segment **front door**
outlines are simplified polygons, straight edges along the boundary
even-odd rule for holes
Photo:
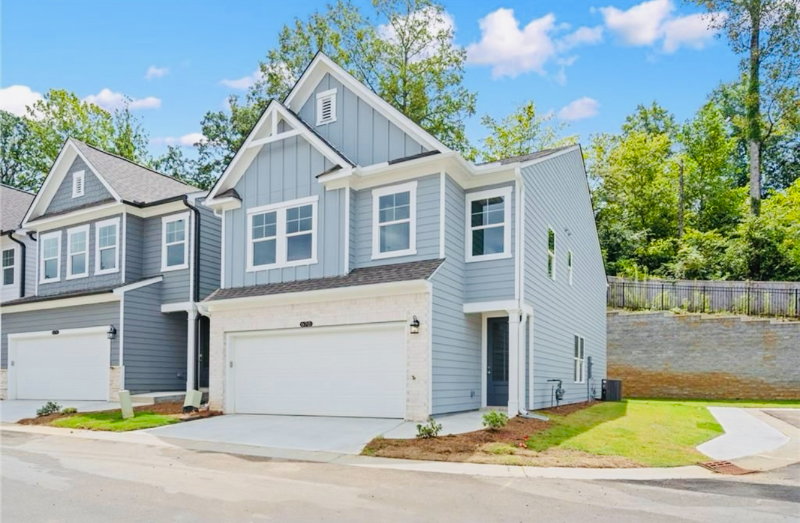
[[[487,319],[487,406],[508,406],[509,350],[509,325],[507,317]]]

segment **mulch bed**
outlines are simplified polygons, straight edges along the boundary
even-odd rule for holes
[[[133,408],[134,413],[150,413],[174,416],[182,421],[190,421],[214,416],[223,414],[219,411],[203,410],[187,413],[183,413],[183,402],[163,402],[150,405],[145,405],[137,406]],[[115,413],[119,412],[119,408],[114,410],[83,412],[79,411],[74,414],[66,414],[56,413],[45,416],[25,419],[16,422],[23,425],[48,425],[54,420],[82,414]]]

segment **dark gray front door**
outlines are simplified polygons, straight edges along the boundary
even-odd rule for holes
[[[509,351],[508,342],[509,338],[508,318],[487,318],[487,406],[507,406],[508,402]]]

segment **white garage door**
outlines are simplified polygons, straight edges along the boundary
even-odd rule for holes
[[[50,334],[40,337],[25,337],[12,340],[10,357],[13,362],[12,373],[17,399],[56,400],[107,400],[109,387],[110,343],[105,332],[78,333],[72,334],[63,331],[57,335]]]
[[[405,325],[382,324],[369,326],[300,329],[292,331],[263,332],[232,337],[230,355],[233,365],[229,365],[229,389],[233,404],[228,405],[230,411],[238,413],[362,417],[404,418],[405,412]]]

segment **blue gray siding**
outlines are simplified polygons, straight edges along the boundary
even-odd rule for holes
[[[562,379],[566,393],[565,402],[584,401],[587,396],[587,385],[573,383],[573,336],[577,334],[585,338],[585,354],[593,357],[595,384],[599,392],[600,380],[605,377],[606,315],[605,311],[606,281],[601,252],[597,236],[590,197],[580,152],[573,151],[523,169],[522,174],[525,185],[525,301],[534,308],[534,382],[535,408],[550,406],[551,386],[546,379]],[[556,233],[556,280],[551,280],[547,275],[547,226],[552,226]],[[574,268],[573,285],[568,284],[567,250],[573,251]]]
[[[8,343],[8,335],[20,333],[41,332],[113,325],[119,329],[120,313],[119,302],[83,305],[52,309],[2,314],[2,333],[0,333],[0,347],[3,351],[0,355],[0,367],[7,368]],[[111,343],[111,366],[118,366],[119,356],[119,335]]]
[[[199,276],[199,289],[198,300],[202,300],[210,294],[220,286],[221,238],[221,219],[216,216],[211,209],[203,206],[201,200],[195,204],[200,212],[200,247]]]
[[[317,181],[316,176],[333,165],[300,137],[293,137],[283,141],[263,146],[234,188],[243,198],[242,208],[225,212],[225,287],[235,287],[340,275],[344,270],[344,189],[328,191]],[[246,272],[247,210],[255,207],[283,202],[315,195],[319,197],[316,241],[318,262],[312,265],[264,270],[253,272]]]
[[[186,209],[144,219],[142,239],[143,244],[142,253],[143,258],[142,271],[142,277],[146,278],[163,274],[164,280],[160,285],[161,289],[162,303],[170,303],[185,302],[190,300],[190,272],[188,268],[179,270],[162,272],[162,217],[185,213],[190,210]],[[191,247],[188,253],[191,257]]]
[[[20,297],[20,292],[24,283],[25,296],[32,296],[35,292],[36,264],[36,243],[26,235],[22,234],[15,234],[13,238],[25,244],[25,282],[22,281],[22,247],[6,237],[2,237],[2,250],[14,248],[16,262],[14,285],[7,287],[3,285],[0,294],[0,302],[9,301]]]
[[[67,174],[52,199],[45,213],[63,212],[75,208],[85,206],[91,204],[113,199],[113,197],[84,161],[80,157],[76,157],[69,169]],[[76,198],[72,197],[72,180],[73,173],[82,170],[85,172],[84,177],[84,195]]]
[[[369,104],[328,74],[322,79],[298,113],[303,120],[350,160],[358,165],[365,166],[414,155],[426,151],[424,147],[403,132]],[[336,121],[325,125],[316,126],[316,94],[333,88],[337,89],[336,110]]]
[[[143,277],[143,243],[144,219],[126,213],[125,218],[125,282],[133,282],[139,280]]]
[[[416,179],[417,183],[417,194],[416,211],[417,215],[416,230],[416,255],[372,260],[373,222],[373,199],[372,190],[365,190],[357,191],[351,201],[355,219],[354,226],[354,234],[351,238],[355,252],[355,264],[359,267],[363,267],[436,258],[439,256],[439,238],[440,174],[435,174]]]
[[[159,391],[184,390],[186,385],[187,334],[187,318],[184,312],[165,314],[160,311],[163,283],[157,283],[126,292],[124,298],[124,324],[123,329],[125,387],[133,393]]]

